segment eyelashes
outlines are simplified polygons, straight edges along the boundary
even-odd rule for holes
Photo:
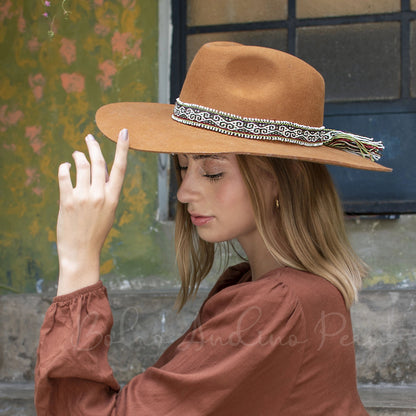
[[[219,180],[223,177],[223,173],[221,172],[222,173],[212,174],[204,174],[203,176],[207,178],[212,182],[215,182]]]
[[[215,182],[219,180],[223,177],[223,172],[218,172],[220,173],[212,174],[205,173],[204,172],[203,177],[207,178],[210,182]],[[187,171],[188,167],[179,165],[179,170],[181,171],[181,175],[182,175]]]

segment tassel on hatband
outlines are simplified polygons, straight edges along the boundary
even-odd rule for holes
[[[368,158],[373,161],[377,161],[380,159],[382,150],[384,150],[384,144],[380,141],[375,141],[371,138],[335,130],[329,130],[331,137],[324,145],[359,155],[365,158]]]

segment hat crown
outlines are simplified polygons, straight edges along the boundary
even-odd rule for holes
[[[198,105],[245,117],[287,121],[293,122],[309,126],[320,127],[323,123],[325,91],[325,85],[322,76],[312,67],[303,61],[287,53],[267,48],[246,46],[230,42],[212,42],[204,45],[196,55],[188,71],[180,96],[181,101]]]

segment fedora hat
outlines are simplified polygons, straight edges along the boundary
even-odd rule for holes
[[[231,42],[214,42],[203,45],[196,55],[189,69],[176,105],[144,102],[124,102],[108,104],[98,109],[96,116],[97,125],[104,135],[116,142],[120,129],[125,128],[129,129],[130,147],[137,150],[164,153],[182,153],[209,154],[230,153],[259,155],[293,159],[379,171],[392,170],[377,163],[384,145],[373,139],[323,127],[325,84],[321,75],[307,63],[289,54],[269,48],[243,45]]]

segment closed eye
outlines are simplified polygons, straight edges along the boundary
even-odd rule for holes
[[[213,174],[204,174],[204,177],[208,178],[211,181],[216,181],[222,178],[223,174],[222,171],[221,173]]]

